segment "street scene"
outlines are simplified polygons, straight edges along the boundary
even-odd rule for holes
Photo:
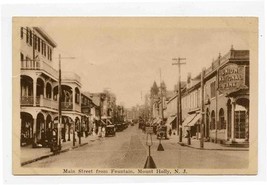
[[[96,168],[135,168],[139,169],[144,167],[147,155],[146,134],[139,130],[137,125],[128,128],[123,132],[119,132],[116,137],[98,138],[93,138],[87,142],[90,142],[83,147],[51,157],[27,165],[24,167],[40,167],[49,168],[53,167],[70,168],[76,167],[79,168],[85,167]],[[248,155],[248,151],[237,148],[231,149],[219,150],[222,149],[213,145],[208,148],[212,150],[201,150],[194,148],[184,147],[176,144],[178,138],[174,138],[167,140],[162,140],[164,151],[157,151],[159,142],[154,135],[153,137],[153,144],[151,148],[151,154],[156,165],[156,167],[163,168],[212,168],[216,169],[225,168],[247,168]]]
[[[79,168],[98,169],[183,169],[185,174],[187,169],[232,169],[247,170],[251,164],[250,160],[251,140],[256,135],[251,129],[255,127],[256,122],[251,123],[250,114],[250,69],[251,41],[255,21],[251,19],[211,18],[120,18],[116,17],[104,18],[97,17],[93,18],[16,18],[17,23],[24,21],[15,30],[19,39],[20,72],[19,93],[16,98],[20,98],[20,124],[16,123],[16,133],[20,136],[18,145],[20,166],[25,169],[36,168],[49,169],[58,168],[63,169],[63,173],[73,173],[71,169]]]

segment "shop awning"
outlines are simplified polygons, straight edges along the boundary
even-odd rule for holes
[[[194,116],[193,120],[192,120],[187,124],[188,128],[190,126],[194,126],[201,117],[201,114],[195,114],[195,118]]]
[[[183,123],[184,126],[186,126],[193,120],[196,115],[197,114],[191,114],[187,116]]]
[[[158,118],[153,121],[154,126],[156,124],[158,124],[162,121],[160,120],[162,119]]]
[[[101,122],[104,124],[107,124],[102,120],[101,118]]]
[[[167,125],[171,125],[172,123],[176,118],[176,116],[172,116],[168,117],[166,124]]]

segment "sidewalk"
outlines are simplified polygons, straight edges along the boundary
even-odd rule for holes
[[[179,143],[179,136],[175,135],[169,136],[171,144],[172,143],[179,144],[181,146],[188,147],[201,150],[207,150],[230,151],[249,151],[249,148],[231,147],[224,146],[218,143],[206,142],[204,142],[204,147],[202,148],[200,148],[200,140],[195,139],[191,139],[191,145],[188,145],[187,142],[187,138],[183,138],[183,142],[181,143]]]
[[[40,160],[44,158],[47,158],[56,154],[50,151],[50,148],[32,148],[32,146],[30,144],[29,146],[21,147],[20,160],[21,158],[21,165],[23,166],[30,163]],[[72,135],[71,137],[71,141],[62,142],[61,144],[62,148],[60,152],[60,153],[69,151],[70,150],[86,145],[90,142],[92,142],[99,138],[96,136],[91,135],[86,138],[82,137],[81,140],[81,145],[79,145],[79,140],[77,136],[76,135],[76,139],[75,146],[73,146]]]

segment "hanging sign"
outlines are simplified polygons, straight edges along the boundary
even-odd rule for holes
[[[218,89],[221,93],[225,93],[228,94],[237,91],[241,89],[245,89],[249,88],[245,85],[245,66],[234,64],[229,64],[223,67],[224,68],[219,69],[218,74]]]

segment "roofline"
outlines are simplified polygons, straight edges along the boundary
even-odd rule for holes
[[[48,41],[48,43],[52,45],[54,48],[58,46],[57,45],[55,41],[41,28],[39,27],[33,27],[41,36],[45,38],[46,41]]]

